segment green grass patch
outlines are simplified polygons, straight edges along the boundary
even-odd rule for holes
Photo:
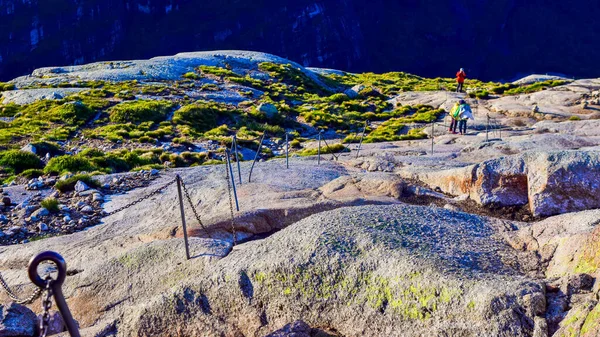
[[[123,102],[110,108],[109,111],[111,121],[115,123],[130,123],[153,122],[159,122],[164,120],[174,104],[172,102],[166,101],[137,100],[139,101],[131,101]]]
[[[326,154],[342,152],[348,152],[351,150],[347,149],[343,144],[336,143],[338,144],[333,144],[330,146],[325,145],[321,147],[320,153],[322,154]],[[310,149],[306,149],[299,152],[297,154],[301,156],[313,156],[318,154],[318,149],[316,148],[312,148]]]
[[[39,169],[43,167],[43,163],[41,161],[39,157],[32,153],[18,150],[10,150],[6,151],[0,152],[0,166],[2,166],[9,169],[16,174],[18,174],[25,170],[30,169]]]
[[[95,170],[95,168],[89,160],[83,157],[70,155],[62,155],[64,156],[53,157],[48,163],[44,169],[44,172],[48,174],[61,174],[67,172],[71,172],[73,173],[86,171],[87,172]]]

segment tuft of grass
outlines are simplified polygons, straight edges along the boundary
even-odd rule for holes
[[[173,103],[168,101],[161,101],[140,100],[136,101],[129,101],[123,102],[114,106],[109,109],[110,120],[115,123],[128,123],[157,122],[163,121],[173,106]]]
[[[330,146],[325,146],[321,147],[321,151],[319,152],[322,154],[326,154],[342,152],[347,152],[351,151],[342,144],[337,143]],[[298,155],[303,156],[310,156],[317,155],[318,153],[318,149],[316,148],[312,148],[310,149],[306,149],[302,151],[299,152]]]
[[[48,163],[44,169],[44,172],[48,174],[59,174],[67,172],[74,172],[72,173],[87,171],[87,172],[92,171],[95,169],[94,167],[88,159],[80,156],[62,155],[64,156],[53,157]]]
[[[5,91],[13,90],[15,89],[15,85],[13,84],[2,82],[0,82],[0,92]]]
[[[228,69],[214,66],[209,66],[203,65],[201,66],[200,66],[196,69],[204,74],[208,74],[221,77],[240,77],[239,75]]]
[[[196,102],[182,107],[175,112],[173,118],[173,122],[179,125],[186,125],[191,127],[195,132],[204,132],[216,128],[218,125],[218,120],[221,118],[226,117],[233,113],[239,112],[231,108],[226,105],[213,102]]]
[[[568,118],[570,119],[568,120],[573,121],[579,121],[582,119],[578,116],[574,115]]]
[[[59,202],[57,199],[50,197],[45,199],[39,204],[44,208],[53,213],[58,213],[59,211]]]
[[[44,174],[43,170],[39,169],[29,169],[25,170],[19,174],[22,177],[29,179],[37,178],[44,175]]]

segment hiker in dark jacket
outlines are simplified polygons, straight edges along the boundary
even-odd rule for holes
[[[463,87],[466,76],[466,74],[463,68],[460,68],[459,72],[457,72],[456,77],[457,84],[457,88],[456,92],[463,92]]]

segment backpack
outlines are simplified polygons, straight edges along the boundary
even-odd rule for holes
[[[458,119],[460,114],[461,109],[461,105],[458,105],[458,104],[454,106],[451,112],[451,116],[455,119]]]

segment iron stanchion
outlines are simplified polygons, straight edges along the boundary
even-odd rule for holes
[[[184,240],[186,253],[186,257],[189,261],[190,257],[187,232],[186,222],[185,218],[184,205],[182,193],[181,182],[181,178],[178,174],[176,177],[177,182],[178,194],[180,206],[180,210],[183,229]]]
[[[67,268],[66,263],[62,256],[55,252],[49,251],[45,251],[32,258],[29,263],[28,268],[28,274],[30,279],[34,284],[43,289],[50,289],[63,320],[71,337],[80,337],[79,328],[70,311],[62,291],[62,287],[67,275]],[[56,265],[57,271],[57,278],[53,280],[43,280],[38,273],[37,269],[40,263],[45,261],[51,261]]]
[[[321,132],[323,131],[319,130],[318,137],[318,165],[320,165],[320,161],[321,139]]]
[[[359,152],[360,152],[363,140],[366,130],[368,123],[368,119],[365,123],[363,130],[361,134],[361,136],[357,150],[356,157],[357,159],[359,156]]]
[[[230,173],[231,177],[232,188],[233,190],[236,206],[236,209],[239,213],[239,207],[236,189],[234,176],[233,175],[233,171],[232,166],[230,160],[230,155],[229,151],[226,150],[226,164]]]
[[[432,122],[431,131],[431,153],[433,156],[434,152],[434,128],[435,122],[436,121]]]
[[[238,147],[236,135],[234,133],[233,138],[233,142],[232,146],[234,150],[233,152],[235,156],[235,159],[237,164],[238,176],[239,183],[241,186],[242,182],[241,174],[240,161],[238,151],[237,147]]]
[[[487,115],[486,132],[486,142],[490,141],[489,140],[489,124],[490,118],[488,113]]]
[[[289,145],[288,138],[288,134],[286,131],[286,169],[289,169]]]
[[[249,175],[249,184],[251,181],[251,177],[253,170],[255,164],[257,160],[261,150],[262,146],[266,133],[266,132],[262,135],[256,154],[251,167]]]

